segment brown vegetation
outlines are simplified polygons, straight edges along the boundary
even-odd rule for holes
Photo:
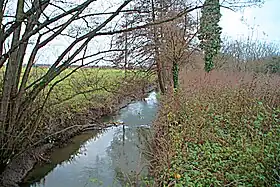
[[[169,185],[176,183],[183,186],[193,186],[199,184],[203,186],[217,185],[218,186],[229,185],[236,186],[240,185],[267,186],[279,183],[279,153],[280,147],[279,143],[280,101],[280,76],[266,76],[262,74],[238,72],[217,71],[213,71],[208,74],[200,70],[186,73],[181,74],[181,88],[174,97],[164,96],[161,99],[161,106],[158,118],[154,124],[155,133],[152,142],[152,152],[155,158],[152,160],[151,173],[156,181],[156,186]]]
[[[105,124],[103,124],[98,120],[103,116],[113,114],[135,99],[143,97],[148,92],[155,88],[152,83],[144,79],[138,80],[128,81],[120,86],[115,88],[113,95],[104,95],[104,97],[99,97],[100,101],[97,102],[95,96],[99,95],[95,93],[91,93],[88,97],[91,96],[90,102],[102,103],[102,105],[90,105],[84,101],[77,102],[77,99],[71,100],[67,102],[63,102],[55,106],[48,105],[44,110],[44,114],[42,115],[41,122],[37,127],[36,132],[34,131],[35,136],[32,140],[36,142],[30,142],[29,149],[21,152],[9,162],[4,171],[0,175],[0,186],[17,186],[21,181],[37,162],[43,162],[47,160],[45,156],[47,152],[51,150],[54,146],[62,146],[69,141],[70,138],[85,130],[96,129],[101,129],[109,126]],[[80,79],[80,84],[82,81],[84,79]],[[102,94],[106,94],[105,90]],[[44,135],[39,133],[44,132]],[[52,101],[55,98],[51,98]],[[75,102],[78,104],[75,106]],[[60,93],[56,91],[55,93]]]

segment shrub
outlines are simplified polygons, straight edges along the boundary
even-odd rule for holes
[[[261,77],[245,74],[236,74],[216,71],[208,74],[194,72],[195,75],[191,74],[183,78],[184,82],[180,91],[172,98],[162,98],[162,104],[158,118],[154,124],[154,138],[152,142],[154,157],[152,161],[151,173],[154,177],[158,186],[170,185],[172,183],[180,186],[272,186],[280,183],[280,107],[279,103],[280,91],[278,87],[280,81],[279,77]]]

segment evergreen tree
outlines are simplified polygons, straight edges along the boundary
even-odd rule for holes
[[[205,69],[207,72],[211,71],[214,67],[214,59],[215,57],[218,53],[221,47],[221,37],[220,37],[222,29],[219,25],[219,22],[221,17],[219,0],[205,0],[204,6],[202,9],[202,15],[200,19],[200,29],[198,39],[199,37],[200,42],[200,46],[204,53]]]

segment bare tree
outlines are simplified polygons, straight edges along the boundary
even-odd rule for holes
[[[162,54],[166,52],[162,49],[164,41],[166,41],[166,36],[165,29],[167,23],[176,22],[176,24],[171,25],[176,27],[179,32],[179,29],[182,29],[185,34],[187,30],[185,26],[186,18],[189,17],[188,13],[198,8],[200,8],[199,4],[187,1],[167,1],[157,0],[145,1],[137,0],[138,3],[133,6],[133,9],[143,13],[140,17],[132,13],[127,13],[126,17],[126,21],[122,24],[125,28],[127,24],[130,25],[141,22],[152,25],[152,27],[135,30],[131,31],[128,33],[123,33],[119,35],[113,40],[113,44],[124,49],[122,53],[117,56],[115,63],[119,65],[124,61],[128,61],[129,64],[132,64],[137,66],[144,67],[149,70],[154,68],[155,66],[159,87],[162,93],[164,93],[168,84],[167,79],[166,68],[169,67],[164,65],[166,59],[162,58]],[[161,24],[152,24],[154,23],[163,23]],[[174,12],[171,14],[172,10]]]
[[[254,39],[251,37],[245,39],[235,40],[227,40],[225,39],[223,44],[221,53],[217,60],[218,64],[218,68],[234,70],[241,71],[252,71],[266,73],[277,73],[277,63],[279,63],[279,58],[280,54],[279,52],[279,48],[276,44],[263,41],[259,41],[258,39]]]
[[[2,89],[0,93],[0,148],[1,168],[5,167],[9,160],[22,151],[34,144],[34,139],[38,140],[37,133],[41,115],[46,102],[41,97],[43,92],[47,92],[46,97],[52,92],[53,88],[76,70],[74,70],[57,81],[55,79],[70,66],[76,63],[81,63],[81,68],[87,61],[89,62],[107,52],[113,52],[113,48],[102,51],[95,51],[89,50],[96,37],[101,36],[126,33],[126,47],[129,42],[129,33],[141,31],[137,36],[147,38],[144,33],[149,33],[147,40],[137,40],[137,42],[144,41],[146,45],[139,44],[129,50],[138,52],[133,54],[139,58],[146,57],[150,60],[151,65],[156,62],[161,81],[162,77],[161,68],[162,65],[159,60],[159,44],[164,28],[160,24],[175,20],[194,10],[201,8],[203,4],[195,2],[189,3],[184,1],[184,6],[176,1],[143,2],[136,10],[133,6],[127,9],[132,0],[126,0],[109,8],[113,11],[104,10],[99,12],[100,8],[95,0],[85,0],[78,3],[74,0],[65,1],[53,0],[0,0],[0,18],[1,22],[0,31],[0,69],[4,71],[4,77]],[[36,61],[39,53],[43,53],[48,46],[53,46],[53,42],[65,37],[67,41],[66,47],[60,51],[58,55],[50,62],[51,66],[41,76],[34,80],[31,79],[31,70]],[[132,13],[134,21],[124,27],[116,21],[125,13]],[[169,11],[171,6],[174,9],[179,8],[174,15],[165,17],[164,13]],[[143,48],[147,52],[147,48],[154,52],[150,57],[149,53],[141,53]],[[126,53],[126,58],[134,58],[133,55]],[[40,140],[46,137],[39,137]],[[52,83],[51,87],[47,86]],[[137,46],[144,46],[140,48]],[[15,9],[12,8],[16,5]]]
[[[178,88],[179,80],[179,67],[185,67],[191,63],[190,57],[196,49],[197,47],[193,40],[196,36],[197,30],[197,25],[192,17],[186,15],[185,17],[179,20],[163,24],[164,30],[162,31],[163,39],[160,44],[160,61],[165,65],[163,65],[165,72],[167,84],[166,85],[170,93],[173,92],[173,88]]]
[[[14,19],[10,22],[6,22],[2,18],[1,36],[0,41],[1,45],[1,53],[0,66],[4,68],[5,73],[1,97],[0,123],[1,127],[0,141],[1,149],[0,153],[1,161],[1,165],[5,166],[9,159],[32,143],[33,137],[27,136],[31,139],[23,141],[26,138],[25,134],[36,130],[36,124],[33,116],[39,116],[41,111],[34,107],[41,93],[51,81],[62,72],[75,62],[82,52],[94,37],[98,36],[98,32],[106,28],[111,21],[121,13],[131,0],[125,1],[116,8],[115,11],[110,13],[100,21],[87,26],[86,30],[75,35],[67,34],[66,31],[77,24],[77,20],[89,24],[87,19],[95,19],[95,15],[89,13],[94,1],[95,0],[87,0],[80,4],[73,3],[71,6],[61,2],[44,1],[36,0],[29,3],[29,4],[22,0],[18,0]],[[43,76],[29,84],[28,83],[32,66],[39,51],[41,50],[52,41],[62,35],[66,35],[73,40],[66,49],[62,52]],[[23,64],[27,49],[28,48],[32,50],[25,68],[23,68]],[[5,5],[8,1],[1,1],[2,12],[6,12]],[[80,60],[93,56],[93,54],[86,53]],[[36,42],[34,45],[30,44],[36,37]],[[4,51],[4,45],[10,46]],[[9,38],[11,38],[11,44],[7,43]]]

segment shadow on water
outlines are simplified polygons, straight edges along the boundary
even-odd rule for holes
[[[26,178],[22,187],[67,187],[114,186],[130,186],[135,181],[141,177],[147,175],[146,161],[143,155],[143,150],[145,150],[145,140],[149,131],[149,127],[154,119],[157,111],[157,106],[156,93],[152,91],[146,99],[142,101],[137,101],[120,110],[119,114],[115,116],[104,118],[104,121],[117,121],[126,124],[116,127],[112,127],[102,131],[90,131],[74,137],[69,145],[55,150],[51,155],[51,163],[36,166],[29,174]]]

